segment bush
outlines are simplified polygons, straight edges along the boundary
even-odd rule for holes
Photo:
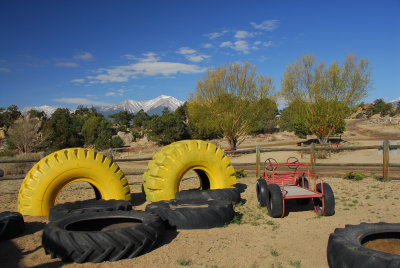
[[[119,148],[123,146],[123,140],[118,136],[114,136],[113,138],[112,136],[111,143],[111,148]]]
[[[120,125],[122,126],[118,126],[116,130],[118,132],[127,132],[127,127],[124,125]]]
[[[349,172],[343,175],[343,179],[359,181],[359,180],[363,180],[365,176],[363,174],[354,172]]]
[[[236,171],[233,175],[237,178],[242,178],[247,177],[247,175],[244,171],[244,169],[243,169]]]

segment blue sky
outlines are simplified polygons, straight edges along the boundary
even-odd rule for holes
[[[125,99],[148,100],[163,94],[172,96],[184,101],[195,88],[197,79],[201,79],[207,68],[214,68],[221,64],[247,61],[256,66],[258,74],[271,75],[279,91],[281,77],[287,65],[308,52],[315,54],[317,60],[329,64],[334,60],[342,62],[348,52],[369,59],[372,67],[374,89],[364,101],[370,102],[378,98],[390,101],[400,96],[400,1],[284,1],[207,1],[100,1],[40,1],[1,0],[0,5],[0,108],[15,104],[19,107],[49,105],[73,108],[80,104],[94,106],[118,103]]]

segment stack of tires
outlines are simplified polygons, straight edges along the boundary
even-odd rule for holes
[[[79,263],[92,262],[115,261],[126,258],[132,258],[150,251],[162,242],[162,236],[166,228],[187,229],[200,229],[221,227],[231,222],[234,216],[233,203],[240,201],[240,191],[233,186],[237,183],[233,168],[222,150],[207,142],[190,140],[177,142],[162,148],[149,163],[145,174],[143,188],[147,200],[153,202],[146,206],[145,211],[132,211],[129,187],[125,176],[116,164],[102,154],[85,149],[75,148],[58,151],[40,160],[27,175],[21,186],[18,201],[18,209],[23,215],[42,216],[49,216],[49,223],[43,228],[42,242],[46,254],[50,254],[52,258],[59,258],[63,261],[71,261]],[[75,181],[86,181],[93,187],[97,200],[90,200],[67,203],[52,206],[62,188]],[[190,170],[194,170],[199,176],[201,190],[178,191],[183,176]]]
[[[60,204],[55,206],[50,209],[49,217],[50,223],[44,227],[42,241],[46,254],[50,254],[52,258],[59,258],[63,261],[73,261],[78,263],[89,262],[96,263],[106,261],[115,261],[126,258],[132,258],[150,251],[161,243],[165,228],[188,229],[203,229],[221,227],[231,222],[234,215],[232,203],[240,200],[240,192],[236,189],[219,189],[221,190],[195,191],[182,191],[177,194],[177,199],[155,202],[148,204],[145,211],[133,211],[130,201],[118,200],[91,200]]]

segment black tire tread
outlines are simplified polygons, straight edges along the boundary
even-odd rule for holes
[[[233,207],[231,202],[219,200],[179,200],[173,199],[168,201],[161,201],[152,203],[146,206],[146,211],[157,215],[168,224],[168,226],[179,229],[207,229],[217,227],[222,227],[228,223],[233,219],[234,213]]]
[[[334,194],[329,184],[327,183],[323,183],[324,193],[325,210],[324,211],[323,216],[331,216],[335,214],[335,201]],[[316,186],[318,192],[321,192],[321,183],[318,183]]]
[[[358,225],[346,225],[345,228],[338,228],[330,235],[327,248],[327,259],[330,268],[355,267],[371,268],[376,267],[400,267],[400,255],[392,254],[367,248],[361,245],[361,239],[367,235],[389,233],[396,233],[400,236],[400,223],[387,223],[381,222],[379,223],[362,223]]]
[[[267,205],[269,197],[268,194],[268,186],[265,180],[266,179],[260,178],[257,181],[256,185],[256,189],[257,201],[259,205],[263,207]]]
[[[45,250],[46,254],[50,254],[52,258],[58,257],[63,261],[73,261],[78,263],[89,262],[97,263],[105,261],[116,261],[126,258],[132,258],[149,251],[158,243],[164,231],[164,224],[158,216],[141,211],[112,211],[110,212],[97,212],[71,216],[52,222],[45,226],[42,238],[42,244]],[[97,219],[112,218],[112,217],[138,219],[142,221],[139,225],[134,226],[104,231],[74,231],[66,230],[64,226],[80,221]]]
[[[282,217],[283,211],[283,205],[282,192],[280,188],[277,184],[269,184],[268,187],[269,193],[269,197],[267,205],[268,213],[271,217],[276,218]],[[271,205],[272,202],[272,207]]]
[[[20,213],[16,212],[12,212],[6,211],[0,213],[0,241],[5,240],[11,239],[24,232],[25,228],[23,217]]]
[[[194,189],[188,190],[184,190],[176,193],[176,195],[175,199],[180,200],[223,200],[236,203],[240,202],[240,194],[237,188],[226,188],[224,189],[202,190]]]
[[[132,210],[132,206],[130,201],[122,200],[117,200],[113,199],[109,200],[98,200],[92,199],[94,200],[88,200],[72,202],[68,202],[61,204],[56,205],[50,208],[49,215],[49,221],[54,221],[65,217],[71,215],[79,215],[92,212],[113,211],[128,211]]]

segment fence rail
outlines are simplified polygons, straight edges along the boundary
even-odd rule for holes
[[[226,153],[235,155],[242,154],[256,154],[256,177],[259,177],[261,173],[260,171],[261,167],[260,154],[264,152],[294,151],[301,152],[310,152],[310,160],[311,172],[315,173],[315,166],[327,166],[354,167],[358,166],[373,167],[382,167],[383,176],[382,177],[385,181],[389,176],[389,167],[400,167],[400,164],[389,163],[389,154],[390,150],[395,150],[400,148],[400,145],[390,145],[389,141],[385,140],[382,145],[341,147],[323,147],[325,148],[316,147],[314,143],[308,148],[302,146],[301,148],[262,148],[258,145],[253,149],[249,149],[227,150]],[[316,163],[315,153],[318,151],[339,151],[368,150],[371,149],[383,150],[383,159],[382,164],[376,163]],[[23,163],[38,162],[41,158],[33,158],[29,159],[0,159],[0,163]],[[130,158],[122,159],[116,158],[112,161],[119,162],[149,161],[153,157],[145,157],[143,158]],[[25,175],[17,175],[15,176],[9,176],[0,178],[3,180],[9,180],[24,179]],[[242,163],[232,164],[235,166],[242,167],[247,165],[254,166],[254,162],[252,163]],[[144,171],[133,172],[125,173],[125,175],[140,175],[144,173]]]

